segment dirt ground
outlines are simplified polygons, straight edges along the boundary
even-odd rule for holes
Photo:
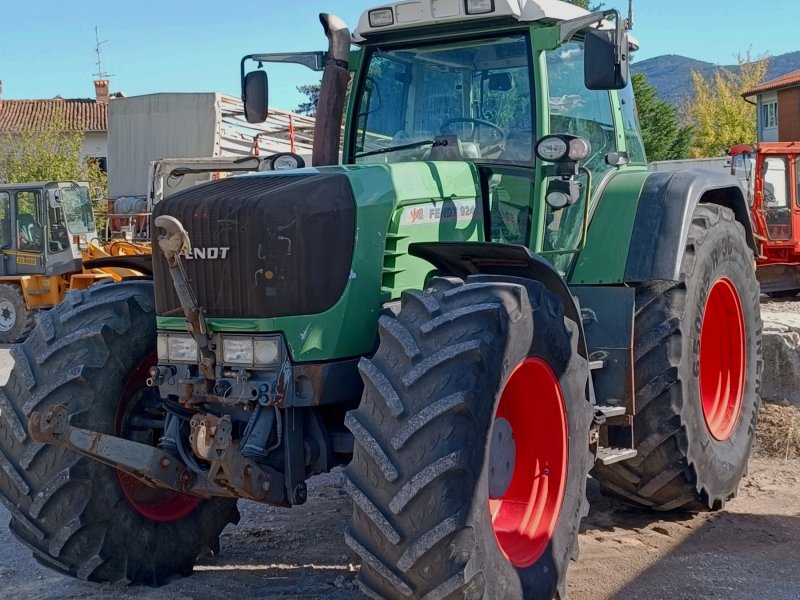
[[[568,573],[568,600],[800,600],[800,459],[787,460],[759,455],[751,460],[749,472],[737,496],[720,513],[697,515],[677,514],[668,516],[634,510],[603,496],[594,482],[590,482],[591,513],[585,521],[580,538],[581,556]],[[334,472],[311,481],[308,504],[294,509],[278,509],[241,501],[242,522],[223,533],[221,556],[202,561],[192,577],[176,580],[161,588],[120,588],[79,582],[57,574],[35,563],[29,552],[8,533],[0,533],[0,598],[35,600],[74,599],[101,600],[198,600],[213,597],[248,599],[312,599],[341,600],[361,597],[354,582],[358,561],[341,539],[351,509],[349,499],[340,486],[340,473]],[[780,407],[767,406],[764,414],[774,417]],[[8,522],[8,513],[0,507],[0,523]],[[0,350],[0,371],[9,358]]]

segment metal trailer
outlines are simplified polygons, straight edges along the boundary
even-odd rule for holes
[[[123,232],[128,238],[143,239],[148,235],[148,216],[152,208],[151,183],[153,163],[168,157],[175,159],[202,157],[225,160],[256,156],[264,157],[283,152],[293,152],[310,159],[314,122],[312,118],[272,108],[265,123],[249,124],[243,116],[243,106],[240,99],[223,93],[207,93],[163,93],[114,99],[109,105],[108,178],[109,200],[107,236]],[[177,186],[213,180],[213,174],[195,175]]]

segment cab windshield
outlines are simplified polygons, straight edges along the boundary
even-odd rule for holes
[[[389,50],[377,49],[372,52],[366,79],[361,85],[357,111],[354,159],[357,164],[426,160],[465,160],[517,164],[532,164],[533,120],[531,97],[529,45],[525,34],[496,38]]]
[[[90,233],[95,231],[95,225],[91,202],[89,197],[88,190],[82,187],[69,187],[60,189],[60,195],[68,229],[71,234],[77,234]]]

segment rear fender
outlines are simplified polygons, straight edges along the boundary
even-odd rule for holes
[[[625,283],[636,283],[654,280],[679,280],[681,265],[694,211],[699,203],[717,204],[731,209],[744,228],[746,242],[756,255],[757,249],[747,204],[743,190],[731,176],[710,171],[694,170],[685,170],[673,172],[654,172],[645,181],[638,205],[630,243],[624,277]]]

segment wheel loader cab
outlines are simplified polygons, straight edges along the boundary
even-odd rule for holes
[[[74,184],[48,182],[44,183],[9,184],[0,186],[0,247],[3,257],[0,267],[1,276],[52,275],[80,271],[81,252],[79,245],[97,236],[88,188]]]

